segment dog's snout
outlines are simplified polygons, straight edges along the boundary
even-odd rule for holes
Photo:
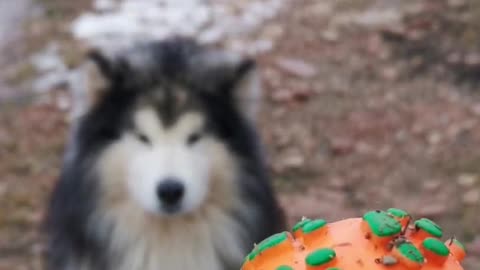
[[[161,201],[165,204],[171,206],[169,205],[174,205],[178,203],[182,198],[184,194],[184,185],[179,181],[175,179],[170,178],[163,181],[158,185],[157,190],[157,195],[160,200]]]

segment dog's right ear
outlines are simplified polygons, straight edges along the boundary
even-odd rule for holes
[[[118,82],[123,82],[126,74],[131,71],[130,66],[125,58],[117,56],[110,56],[105,54],[101,52],[97,49],[92,49],[87,53],[87,57],[90,61],[94,63],[97,68],[99,72],[105,79],[110,81],[111,83],[115,82],[120,83]]]
[[[113,82],[119,78],[119,74],[115,66],[113,58],[107,56],[95,48],[86,53],[85,86],[85,92],[84,108],[81,110],[87,111],[97,104],[107,92],[111,90]]]
[[[97,49],[91,49],[87,54],[87,59],[93,62],[100,73],[105,79],[110,80],[114,79],[115,75],[115,66],[113,62],[114,60],[111,59],[105,55]]]

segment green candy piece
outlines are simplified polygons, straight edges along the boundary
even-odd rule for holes
[[[331,268],[327,268],[327,270],[340,270],[340,268],[334,267],[329,267]]]
[[[458,246],[462,249],[464,250],[462,251],[466,251],[466,249],[464,245],[459,240],[455,239],[453,239],[453,244],[457,245]]]
[[[259,248],[254,248],[254,250],[248,254],[246,260],[247,258],[250,262],[251,261],[261,252],[257,249]]]
[[[370,211],[363,216],[363,218],[368,224],[370,228],[375,235],[379,237],[385,237],[392,236],[401,232],[402,228],[401,224],[387,213],[388,212],[382,211]]]
[[[424,257],[421,253],[413,244],[409,243],[402,243],[398,248],[398,249],[403,256],[412,261],[418,263],[423,263],[424,261]]]
[[[449,255],[449,250],[446,245],[442,242],[435,238],[428,238],[423,241],[423,247],[428,250],[440,256],[444,257]]]
[[[293,270],[293,268],[289,266],[285,265],[283,265],[278,267],[277,266],[276,270]]]
[[[325,226],[328,223],[324,220],[322,219],[318,219],[313,221],[312,221],[308,223],[303,226],[303,232],[307,234],[312,232]]]
[[[307,256],[305,260],[308,266],[317,266],[322,265],[331,261],[336,257],[336,254],[334,250],[329,248],[322,248],[324,249],[319,249],[315,251],[314,251]]]
[[[278,245],[285,241],[287,238],[287,233],[285,232],[281,232],[283,233],[278,233],[271,236],[264,240],[258,244],[258,248],[259,252],[262,252],[268,249]]]
[[[391,208],[386,211],[396,217],[401,218],[403,218],[409,216],[409,215],[406,211],[396,208]]]
[[[292,229],[293,233],[294,232],[301,228],[306,224],[310,222],[311,220],[307,218],[305,218],[303,219],[296,224],[294,226]]]
[[[440,238],[443,236],[442,228],[434,222],[429,219],[425,218],[423,218],[421,219],[416,221],[415,224],[416,227],[421,229],[425,231],[435,237]]]
[[[261,242],[248,254],[246,258],[250,261],[252,260],[262,252],[281,243],[287,239],[287,233],[285,232],[281,232],[283,233],[278,233],[271,236],[267,238]]]

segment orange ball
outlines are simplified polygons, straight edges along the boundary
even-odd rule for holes
[[[292,233],[284,232],[271,236],[255,246],[251,253],[246,258],[241,270],[386,270],[464,270],[460,264],[465,256],[465,250],[462,244],[456,239],[451,239],[444,243],[440,239],[443,235],[442,229],[431,220],[423,218],[413,222],[408,214],[402,210],[393,208],[386,211],[372,211],[367,213],[361,218],[352,218],[330,223],[320,219],[312,220],[304,218],[292,228]]]

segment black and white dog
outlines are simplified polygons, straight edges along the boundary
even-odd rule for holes
[[[98,101],[79,121],[68,148],[60,179],[53,192],[47,222],[49,240],[47,260],[49,270],[239,270],[244,257],[256,242],[284,229],[283,215],[273,194],[264,163],[258,138],[250,120],[256,111],[251,109],[259,98],[257,73],[254,61],[219,50],[203,47],[188,39],[174,38],[164,41],[134,46],[110,58],[99,52],[91,53],[92,58],[107,81],[107,85]]]

